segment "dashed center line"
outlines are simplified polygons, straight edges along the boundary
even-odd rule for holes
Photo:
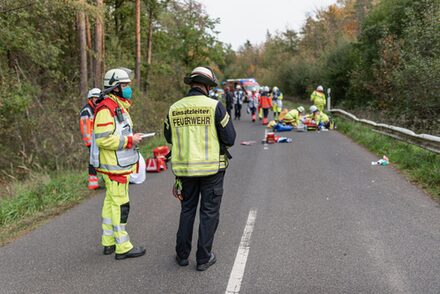
[[[244,229],[243,233],[237,253],[232,270],[230,276],[225,294],[235,294],[239,293],[244,273],[249,251],[250,247],[250,241],[251,237],[254,227],[256,219],[257,213],[257,209],[251,209],[249,213],[246,225]]]

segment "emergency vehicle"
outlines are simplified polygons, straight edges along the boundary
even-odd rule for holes
[[[241,79],[230,79],[226,80],[225,85],[226,86],[233,91],[236,87],[238,85],[240,85],[246,92],[245,101],[243,102],[247,103],[248,101],[248,96],[250,96],[252,91],[254,90],[258,92],[260,87],[259,83],[253,78],[245,78]]]

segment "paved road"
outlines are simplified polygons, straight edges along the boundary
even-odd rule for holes
[[[234,123],[238,132],[237,145],[232,148],[233,159],[226,175],[220,223],[213,248],[218,260],[217,264],[204,273],[195,271],[195,253],[190,256],[190,266],[181,269],[174,262],[174,249],[179,210],[179,204],[171,195],[172,176],[169,172],[149,175],[146,184],[131,187],[131,209],[128,230],[134,245],[146,245],[147,255],[136,259],[117,261],[111,256],[102,256],[100,244],[100,211],[103,192],[43,225],[31,233],[0,249],[0,293],[225,293],[233,270],[236,284],[240,282],[240,265],[245,265],[239,293],[440,293],[440,207],[390,167],[371,166],[370,162],[377,158],[337,132],[305,133],[286,133],[294,139],[294,143],[271,145],[266,150],[262,144],[239,146],[241,140],[262,140],[264,128],[245,120]],[[251,210],[256,217],[252,227],[247,224]],[[240,243],[247,256],[240,254],[236,258]]]

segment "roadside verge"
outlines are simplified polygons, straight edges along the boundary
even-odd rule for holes
[[[409,180],[423,189],[434,199],[440,202],[440,155],[426,150],[422,148],[402,142],[386,136],[377,133],[359,123],[351,122],[338,116],[335,120],[338,131],[346,135],[359,144],[378,155],[378,159],[385,155],[389,158],[391,163],[399,169]]]

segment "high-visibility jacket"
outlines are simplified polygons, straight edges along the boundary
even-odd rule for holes
[[[268,109],[272,107],[272,98],[267,94],[262,94],[260,97],[260,103],[261,108],[266,109]]]
[[[282,92],[278,90],[277,92],[273,92],[271,93],[272,99],[273,102],[279,100],[283,100],[283,94]]]
[[[283,97],[283,93],[278,90],[277,92],[273,92],[271,93],[272,103],[272,108],[274,112],[281,112],[282,110],[283,101],[282,103]]]
[[[131,101],[118,97],[114,95],[110,95],[97,105],[95,115],[94,128],[90,159],[90,163],[100,172],[106,174],[125,175],[131,173],[139,159],[139,155],[138,151],[132,143],[132,122],[128,110],[131,104]]]
[[[324,93],[315,90],[311,95],[311,97],[310,99],[313,104],[322,112],[326,103],[326,98]]]
[[[300,115],[298,110],[296,109],[294,109],[290,111],[283,117],[284,122],[289,123],[296,126],[297,125],[299,124],[300,119]]]
[[[91,100],[88,100],[88,103],[81,109],[80,114],[80,132],[81,132],[84,144],[88,147],[91,146],[92,140],[93,125],[94,121],[94,116],[95,106]]]
[[[252,93],[249,97],[249,102],[248,104],[249,108],[257,108],[259,105],[259,94],[257,93],[253,94]]]
[[[328,115],[323,112],[320,112],[319,118],[317,122],[318,124],[320,123],[324,123],[324,124],[329,122],[330,120],[328,116]]]
[[[216,174],[218,171],[226,168],[228,164],[227,159],[221,149],[218,133],[216,126],[216,110],[219,105],[223,112],[222,118],[218,123],[220,128],[231,128],[231,133],[227,139],[229,142],[228,146],[232,146],[235,139],[235,131],[230,121],[229,115],[218,101],[210,99],[205,96],[200,94],[186,97],[173,104],[170,108],[167,121],[165,127],[165,133],[167,140],[172,142],[171,159],[172,170],[175,175],[185,177],[206,176]],[[166,132],[170,133],[171,140],[170,141]]]
[[[320,112],[318,116],[316,113],[313,115],[309,117],[314,120],[317,125],[321,124],[319,123],[324,123],[324,124],[329,122],[330,120],[328,116],[328,115],[323,112]]]

